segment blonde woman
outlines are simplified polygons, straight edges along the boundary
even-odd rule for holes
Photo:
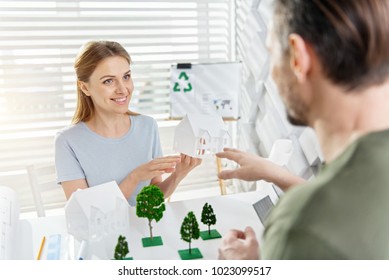
[[[114,180],[118,183],[120,189],[131,205],[135,205],[135,199],[142,187],[151,183],[159,186],[167,198],[171,195],[181,180],[194,168],[200,164],[201,160],[182,155],[162,157],[162,153],[157,124],[153,118],[129,111],[128,108],[134,88],[131,76],[131,58],[125,49],[117,42],[103,41],[86,43],[75,60],[75,70],[77,77],[77,106],[73,119],[73,124],[57,133],[55,141],[55,159],[57,171],[57,182],[62,185],[67,198],[78,189],[83,189]],[[163,173],[172,173],[162,182]]]

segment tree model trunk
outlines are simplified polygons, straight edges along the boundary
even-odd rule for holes
[[[152,225],[151,224],[152,220],[150,218],[149,220],[149,225],[150,235],[151,241],[153,239],[152,230]]]

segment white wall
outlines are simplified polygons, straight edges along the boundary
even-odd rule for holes
[[[271,16],[271,10],[272,0],[236,0],[236,28],[237,50],[237,59],[243,62],[243,76],[242,81],[243,85],[241,97],[241,121],[239,122],[238,147],[243,150],[267,157],[272,153],[281,153],[280,149],[272,149],[277,140],[284,139],[289,140],[293,151],[285,162],[285,167],[294,173],[307,179],[312,178],[316,172],[322,158],[315,134],[310,128],[296,127],[290,125],[287,121],[284,106],[279,96],[275,85],[269,74],[269,57],[266,47],[265,42]],[[234,182],[243,190],[251,190],[265,182],[250,183],[238,181]]]

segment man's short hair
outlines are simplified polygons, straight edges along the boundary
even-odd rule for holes
[[[343,86],[347,90],[358,89],[373,85],[378,85],[384,82],[389,76],[389,0],[275,0],[275,7],[274,28],[284,51],[289,53],[288,35],[292,33],[298,34],[311,45],[321,62],[325,74],[333,83]]]

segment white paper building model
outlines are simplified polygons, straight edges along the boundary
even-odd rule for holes
[[[177,126],[175,132],[173,148],[176,152],[198,158],[203,158],[210,154],[214,154],[223,150],[224,147],[227,146],[230,139],[230,136],[221,116],[215,115],[187,114]]]
[[[74,192],[65,207],[65,213],[68,232],[74,236],[79,241],[86,241],[90,248],[95,247],[99,247],[100,251],[92,251],[88,253],[103,259],[113,257],[109,255],[114,252],[114,248],[115,242],[120,234],[124,235],[129,232],[129,212],[130,206],[115,181]],[[98,246],[93,246],[93,244],[101,244]]]

